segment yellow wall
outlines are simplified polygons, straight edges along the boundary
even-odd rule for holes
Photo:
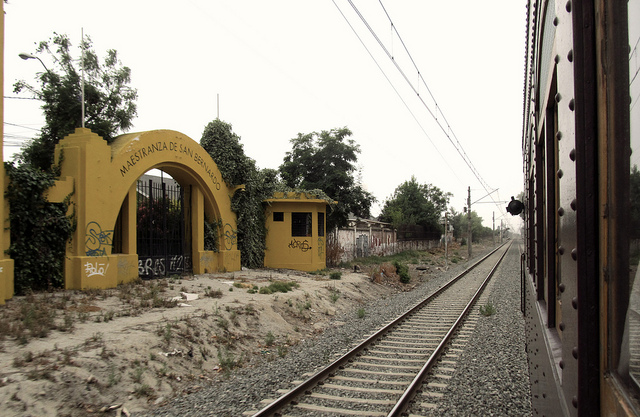
[[[307,271],[321,270],[326,268],[326,211],[327,201],[319,199],[308,198],[304,193],[290,193],[286,195],[278,193],[271,199],[267,200],[267,207],[265,212],[267,232],[265,257],[264,261],[265,267],[276,268],[283,268]],[[310,236],[292,236],[292,216],[294,212],[312,212],[312,224]],[[323,213],[325,217],[323,237],[318,235],[318,213]],[[273,212],[283,212],[283,221],[274,221]]]
[[[136,184],[139,177],[152,168],[162,169],[184,187],[191,185],[192,251],[193,272],[197,274],[219,270],[234,271],[240,269],[240,256],[236,242],[236,217],[229,207],[233,191],[226,186],[215,163],[200,145],[185,135],[175,131],[159,130],[119,136],[111,145],[88,129],[78,128],[75,133],[64,138],[56,147],[56,162],[62,157],[61,179],[49,193],[49,201],[59,201],[69,194],[77,222],[77,228],[67,248],[67,258],[65,264],[65,287],[71,289],[106,288],[138,278],[138,259],[136,249]],[[225,235],[221,233],[218,253],[204,250],[204,220],[205,212],[210,219],[221,219]],[[123,231],[122,254],[112,254],[115,223],[122,207]]]
[[[0,304],[4,304],[5,300],[12,298],[14,291],[14,267],[13,260],[8,257],[5,252],[9,247],[10,243],[9,224],[8,225],[9,210],[8,201],[4,198],[2,203],[0,203],[0,221],[2,225],[0,232]],[[0,72],[0,81],[4,81],[4,14],[3,10],[4,2],[2,2],[0,21]],[[4,192],[7,182],[4,167],[0,171],[0,190]],[[0,145],[2,145],[4,123],[0,123]],[[4,111],[3,100],[0,100],[0,112],[3,122],[4,118]],[[0,146],[0,160],[3,160],[3,146]],[[3,82],[0,82],[0,91],[4,93]]]

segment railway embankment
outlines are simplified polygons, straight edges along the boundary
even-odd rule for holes
[[[339,276],[317,275],[288,271],[260,270],[146,281],[112,290],[76,292],[64,291],[15,298],[0,310],[0,397],[4,416],[56,416],[113,415],[194,415],[238,416],[261,407],[263,399],[279,397],[278,390],[291,388],[293,382],[322,366],[434,290],[464,268],[464,250],[453,248],[448,270],[444,270],[442,253],[427,254],[410,268],[412,280],[406,285],[379,266],[362,266],[359,271],[341,270]],[[520,337],[494,327],[504,320],[513,326],[521,317],[508,318],[501,316],[519,305],[507,278],[504,295],[494,299],[498,312],[483,323],[496,334],[492,354],[518,358],[518,351],[525,352]],[[494,370],[493,379],[474,387],[469,377],[469,389],[490,388],[490,393],[507,391],[500,384],[506,381],[520,389],[519,370],[508,380]],[[502,346],[505,338],[513,341],[509,348]],[[516,416],[521,406],[511,401]],[[483,396],[489,404],[493,404],[493,396]],[[474,254],[485,250],[474,246]]]

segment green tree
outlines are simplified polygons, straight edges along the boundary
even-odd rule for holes
[[[72,45],[67,35],[55,34],[51,39],[39,43],[36,49],[36,54],[46,54],[53,65],[38,74],[36,79],[39,85],[35,87],[23,80],[17,81],[14,85],[14,93],[28,92],[43,103],[41,107],[45,117],[45,124],[40,133],[22,152],[21,159],[44,171],[50,170],[53,162],[55,145],[65,136],[74,132],[75,128],[82,126],[82,72],[76,65],[84,66],[84,78],[85,126],[110,143],[117,135],[130,129],[136,113],[137,90],[130,87],[131,71],[128,67],[122,65],[115,50],[108,50],[104,60],[100,61],[92,46],[91,38],[86,35],[80,46],[84,51],[82,62],[74,62],[71,50]]]
[[[55,145],[65,136],[81,125],[81,76],[71,55],[71,44],[67,36],[54,33],[52,39],[38,43],[36,54],[46,54],[51,62],[44,72],[38,73],[36,79],[38,86],[33,86],[24,81],[17,81],[14,85],[14,93],[28,92],[41,101],[46,123],[40,133],[22,152],[14,162],[4,164],[10,180],[6,192],[10,207],[9,217],[11,241],[9,253],[14,260],[16,293],[21,294],[30,289],[46,289],[63,285],[63,266],[66,242],[71,238],[75,225],[74,215],[67,216],[69,203],[49,203],[43,195],[59,174],[59,167],[53,165]],[[99,61],[88,36],[83,40],[85,76],[85,125],[108,141],[112,141],[119,132],[128,130],[136,113],[135,101],[138,92],[128,86],[130,79],[130,69],[122,66],[114,50],[109,50],[103,64]]]
[[[200,143],[216,163],[225,182],[231,186],[245,184],[244,191],[236,192],[232,199],[231,207],[237,216],[237,227],[238,247],[241,253],[242,265],[253,268],[263,267],[265,253],[266,231],[263,201],[272,196],[278,184],[277,173],[274,169],[258,169],[254,160],[246,156],[238,135],[233,132],[231,125],[216,118],[205,127]]]
[[[385,201],[379,220],[391,223],[396,227],[403,225],[418,225],[423,227],[425,231],[436,232],[441,230],[440,221],[442,214],[446,209],[447,205],[452,194],[444,192],[437,187],[429,184],[419,184],[413,175],[410,180],[405,182],[396,188],[393,195]]]
[[[363,189],[362,185],[356,180],[357,165],[357,156],[360,152],[360,148],[351,137],[352,133],[347,127],[306,134],[299,133],[296,138],[291,139],[292,150],[286,153],[283,163],[279,168],[279,172],[285,185],[295,190],[321,190],[332,199],[338,202],[327,214],[327,230],[346,226],[348,217],[350,213],[363,218],[369,218],[371,205],[376,201],[373,195]]]
[[[467,240],[468,222],[469,217],[467,213],[457,213],[452,207],[450,210],[452,214],[449,218],[454,229],[454,237],[457,239],[462,239]],[[471,225],[473,242],[478,242],[480,238],[491,237],[492,229],[482,225],[482,219],[475,211],[471,211]]]

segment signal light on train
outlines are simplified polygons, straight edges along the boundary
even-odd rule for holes
[[[513,216],[518,215],[524,210],[524,205],[521,201],[517,200],[516,201],[512,195],[511,200],[506,209],[508,213],[509,213]]]

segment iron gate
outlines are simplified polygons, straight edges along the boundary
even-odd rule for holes
[[[174,182],[168,183],[159,178],[146,181],[139,180],[137,186],[137,246],[139,275],[144,278],[151,278],[175,274],[190,273],[192,269],[191,256],[190,238],[186,225],[191,224],[185,213],[190,213],[190,209],[185,210],[185,196],[184,189]]]

